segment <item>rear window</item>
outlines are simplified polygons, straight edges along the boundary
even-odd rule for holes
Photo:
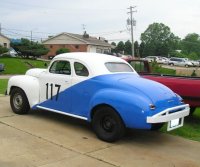
[[[105,63],[106,68],[111,72],[134,72],[132,68],[128,65],[124,63],[116,62],[107,62],[109,63]]]

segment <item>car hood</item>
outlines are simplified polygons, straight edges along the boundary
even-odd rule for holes
[[[38,78],[39,77],[41,73],[46,72],[46,69],[34,68],[35,69],[31,69],[27,71],[25,75],[34,76],[32,77],[37,77]]]

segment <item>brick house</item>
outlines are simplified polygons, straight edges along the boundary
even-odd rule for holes
[[[86,32],[82,35],[69,33],[62,33],[52,37],[42,42],[49,50],[48,54],[43,56],[43,57],[48,59],[56,55],[56,51],[61,48],[67,48],[71,51],[69,52],[95,52],[100,53],[111,52],[111,44],[110,44],[103,38],[90,37]]]
[[[0,45],[9,49],[10,47],[10,39],[4,35],[0,33]]]

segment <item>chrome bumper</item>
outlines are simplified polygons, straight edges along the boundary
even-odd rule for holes
[[[187,104],[179,106],[178,106],[170,108],[169,108],[154,115],[149,117],[147,117],[147,123],[161,123],[168,122],[172,120],[179,119],[177,118],[182,118],[189,115],[190,109],[189,105]],[[182,108],[184,109],[173,113],[170,113],[170,111],[181,109]]]

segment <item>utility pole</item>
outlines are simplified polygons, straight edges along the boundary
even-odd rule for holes
[[[32,30],[31,32],[31,45],[32,43]]]
[[[133,30],[133,26],[137,25],[136,24],[136,22],[133,17],[133,12],[137,12],[132,10],[137,6],[130,6],[128,9],[131,11],[127,13],[130,14],[130,19],[127,20],[127,24],[131,26],[131,35],[132,49],[132,56],[134,59],[134,39]]]
[[[84,24],[82,24],[83,33],[85,33],[86,29],[86,25]]]

